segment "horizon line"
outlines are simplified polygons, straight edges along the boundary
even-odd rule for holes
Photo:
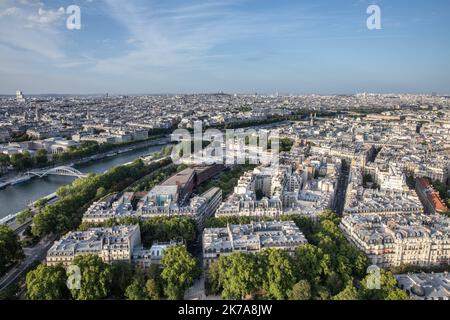
[[[28,93],[20,90],[16,90],[22,92],[24,95],[29,97],[34,96],[106,96],[104,95],[113,96],[147,96],[182,95],[223,95],[252,96],[256,95],[261,96],[279,95],[280,96],[348,96],[362,94],[387,95],[407,95],[436,96],[450,96],[450,93],[443,93],[431,91],[432,92],[408,92],[404,91],[392,92],[379,92],[371,91],[348,93],[292,93],[276,92],[267,93],[267,92],[239,93],[235,92],[231,93],[222,91],[214,92],[180,92],[176,93],[172,92],[162,93],[117,93],[105,92],[101,93],[97,92],[89,93],[34,93],[36,92]],[[14,93],[0,93],[0,96],[5,97],[13,97],[17,95]]]

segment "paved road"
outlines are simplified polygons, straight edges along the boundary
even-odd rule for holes
[[[342,215],[344,207],[345,201],[346,191],[348,183],[349,173],[349,165],[347,164],[343,164],[341,173],[339,177],[337,191],[335,201],[335,210],[338,215]]]
[[[205,280],[204,276],[204,272],[203,271],[201,278],[196,280],[193,286],[188,289],[185,294],[184,299],[185,300],[222,300],[220,296],[211,295],[207,296],[205,293],[204,284]]]
[[[195,281],[194,285],[188,289],[185,293],[184,299],[187,300],[201,300],[205,297],[204,286],[204,275],[202,274],[201,278]]]
[[[19,278],[20,275],[28,269],[31,265],[37,261],[42,261],[45,257],[48,250],[51,246],[53,244],[54,238],[48,239],[50,240],[40,242],[35,246],[31,248],[25,248],[24,251],[26,257],[20,264],[12,269],[4,276],[0,280],[0,291],[6,288]]]

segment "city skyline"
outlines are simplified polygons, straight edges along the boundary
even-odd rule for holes
[[[346,309],[335,301],[413,301],[450,300],[450,40],[450,2],[446,0],[415,1],[353,0],[0,0],[0,302],[7,306],[28,301],[107,301],[111,312],[125,300],[143,301],[150,311],[184,318],[277,317],[280,312],[314,301]]]
[[[1,63],[0,94],[11,94],[20,89],[27,95],[51,93],[60,94],[147,94],[212,93],[221,91],[242,94],[262,93],[299,94],[351,94],[364,92],[391,93],[448,94],[450,85],[450,66],[447,62],[450,45],[445,39],[449,24],[449,2],[438,0],[411,6],[408,1],[347,1],[337,4],[332,1],[307,2],[229,1],[167,1],[163,3],[143,1],[129,1],[125,4],[113,0],[72,2],[61,0],[44,1],[40,3],[24,0],[8,0],[0,5],[0,53]],[[382,29],[370,30],[366,27],[367,9],[372,3],[380,6]],[[79,5],[81,13],[81,30],[66,29],[67,9],[71,5]]]

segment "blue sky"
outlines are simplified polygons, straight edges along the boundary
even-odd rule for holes
[[[366,92],[450,93],[450,0],[377,0],[295,0],[207,0],[126,0],[1,0],[0,5],[0,93],[9,94],[19,89],[27,93],[189,93],[196,92],[263,93],[324,94]],[[367,30],[367,8],[372,3],[381,7],[382,30]],[[64,9],[73,4],[81,8],[81,30],[67,30],[66,25],[67,15]]]

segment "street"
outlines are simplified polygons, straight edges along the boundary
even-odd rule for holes
[[[24,248],[25,258],[19,265],[13,268],[6,274],[0,279],[0,291],[6,288],[19,278],[20,275],[28,269],[31,265],[37,261],[42,261],[45,257],[48,250],[53,243],[54,239],[53,237],[46,241],[43,240],[35,246],[31,248]]]
[[[349,168],[348,164],[344,161],[343,160],[342,165],[341,173],[339,177],[336,195],[335,200],[335,204],[334,208],[337,214],[340,216],[342,215],[344,208],[346,192],[347,187],[348,183],[349,173]]]

